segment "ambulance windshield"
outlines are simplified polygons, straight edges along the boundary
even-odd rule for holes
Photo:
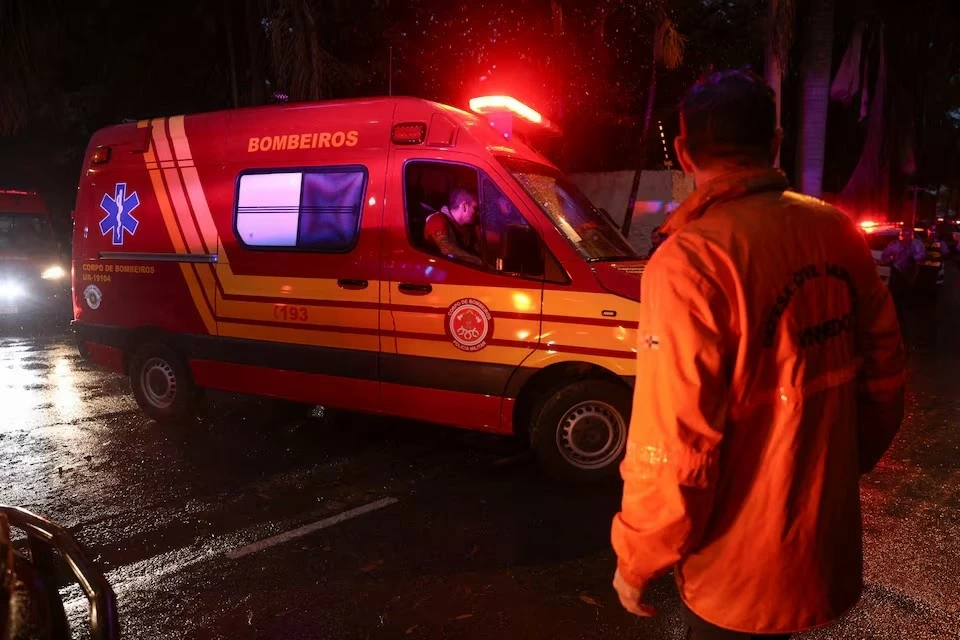
[[[56,249],[56,242],[53,236],[47,217],[42,215],[15,213],[5,213],[0,210],[0,251],[16,250],[28,253],[45,253]]]
[[[632,247],[606,215],[595,208],[573,183],[559,172],[543,165],[513,158],[498,158],[503,165],[554,224],[588,261],[641,260],[636,250]]]

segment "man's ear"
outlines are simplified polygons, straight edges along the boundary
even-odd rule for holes
[[[681,168],[686,173],[693,173],[696,168],[688,153],[686,146],[686,137],[681,135],[674,138],[674,150]]]

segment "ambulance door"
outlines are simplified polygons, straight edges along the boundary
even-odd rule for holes
[[[235,115],[227,157],[233,159],[225,165],[230,189],[218,223],[222,244],[217,270],[220,287],[217,303],[219,333],[243,367],[236,369],[239,384],[253,384],[243,377],[249,364],[258,365],[254,391],[317,404],[374,412],[381,410],[378,373],[380,345],[381,240],[387,127],[367,104],[350,110],[315,107],[285,111],[281,121],[243,112]],[[270,136],[277,131],[298,133]]]
[[[544,263],[539,253],[540,230],[518,209],[519,195],[495,181],[495,169],[470,155],[449,153],[443,161],[416,158],[416,153],[398,149],[391,159],[385,227],[387,246],[388,303],[397,353],[383,353],[381,364],[382,391],[386,410],[419,419],[477,429],[500,430],[504,396],[508,381],[539,346]],[[427,218],[448,205],[454,190],[465,190],[478,200],[477,225],[467,244],[480,261],[479,265],[442,254],[424,238]]]

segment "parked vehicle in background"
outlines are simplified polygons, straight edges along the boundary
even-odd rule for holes
[[[17,319],[44,313],[68,312],[70,308],[70,280],[67,268],[68,263],[54,234],[48,210],[42,197],[37,192],[5,189],[0,191],[0,320]]]
[[[877,266],[878,274],[883,282],[889,286],[891,266],[882,262],[882,255],[884,251],[891,242],[899,237],[901,225],[897,223],[883,222],[865,220],[860,222],[860,227],[864,234],[872,255]]]
[[[933,290],[944,282],[944,272],[943,259],[940,242],[936,238],[935,234],[929,232],[924,226],[915,225],[915,237],[922,241],[926,250],[926,257],[920,264],[916,284],[917,288],[921,290]],[[882,261],[882,255],[885,249],[899,236],[904,223],[898,222],[880,222],[869,220],[863,220],[859,222],[877,266],[878,272],[883,282],[889,286],[890,273],[891,267]]]

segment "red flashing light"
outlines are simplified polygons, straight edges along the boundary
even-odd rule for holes
[[[863,233],[873,233],[901,228],[904,224],[901,222],[889,222],[877,221],[870,219],[864,219],[859,222],[858,225]]]
[[[469,103],[470,109],[479,114],[484,114],[493,111],[508,111],[534,124],[545,124],[545,120],[540,113],[510,96],[484,96],[471,99]]]
[[[37,195],[37,192],[26,191],[9,189],[10,190],[6,190],[0,189],[0,195],[7,195],[30,196]]]
[[[420,144],[425,140],[427,128],[426,123],[421,122],[396,123],[392,129],[391,138],[393,143],[405,145]]]

